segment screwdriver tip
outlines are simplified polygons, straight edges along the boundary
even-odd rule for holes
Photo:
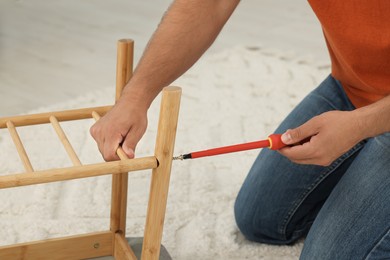
[[[174,155],[173,160],[183,160],[184,159],[183,155],[178,155],[180,156],[175,156]]]

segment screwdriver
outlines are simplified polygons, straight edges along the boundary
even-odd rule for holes
[[[205,150],[194,152],[173,157],[173,160],[182,160],[199,158],[203,157],[212,156],[223,154],[236,152],[254,149],[261,148],[268,148],[272,150],[278,150],[288,145],[282,142],[281,138],[281,134],[271,134],[267,139],[258,141],[239,144],[221,147]]]

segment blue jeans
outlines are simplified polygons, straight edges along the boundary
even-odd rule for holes
[[[362,141],[327,167],[295,164],[277,152],[263,149],[254,163],[240,190],[235,203],[235,214],[237,225],[247,239],[267,244],[290,244],[307,235],[300,259],[338,259],[390,259],[390,132],[376,137]],[[290,128],[295,128],[315,116],[331,110],[351,110],[355,109],[347,97],[339,82],[330,76],[313,91],[292,111],[275,132],[281,133]]]

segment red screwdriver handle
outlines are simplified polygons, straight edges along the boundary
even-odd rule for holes
[[[281,139],[281,134],[270,134],[268,138],[270,144],[269,149],[274,150],[278,150],[286,146],[287,146]]]

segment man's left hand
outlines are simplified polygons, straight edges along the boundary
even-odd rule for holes
[[[330,111],[322,114],[311,119],[302,125],[294,129],[287,130],[282,136],[282,141],[286,144],[290,145],[278,151],[295,163],[304,164],[310,164],[327,166],[362,140],[362,135],[360,134],[359,123],[353,111]]]

